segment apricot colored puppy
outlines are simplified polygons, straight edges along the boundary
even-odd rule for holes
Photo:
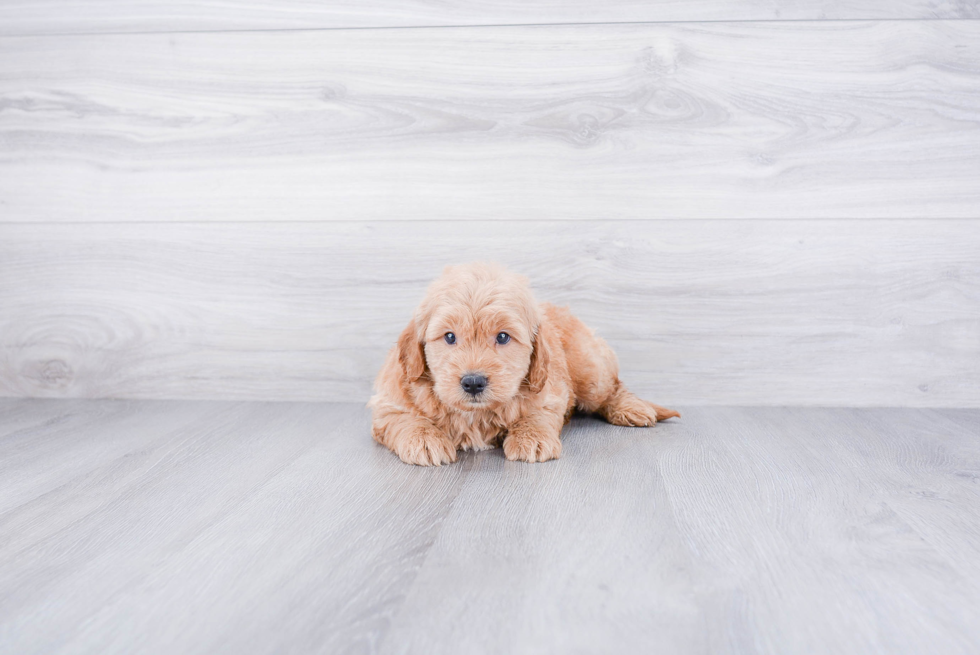
[[[559,457],[561,450],[560,432],[575,409],[598,413],[613,425],[646,426],[680,414],[635,397],[619,380],[617,358],[609,346],[566,309],[535,301],[526,279],[491,263],[447,267],[441,277],[435,280],[379,372],[371,402],[374,439],[396,453],[404,462],[419,465],[439,465],[456,461],[458,450],[482,450],[502,445],[507,459],[538,463]]]

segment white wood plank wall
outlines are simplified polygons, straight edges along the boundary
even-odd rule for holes
[[[165,2],[158,0],[6,0],[0,4],[0,35],[44,34],[292,29],[325,29],[438,26],[463,26],[633,22],[676,22],[788,20],[923,19],[980,18],[980,5],[974,0],[737,0],[576,0],[549,1],[497,0],[488,3],[459,0],[333,0],[324,3],[313,0],[224,0],[220,2],[187,0]]]
[[[980,2],[897,2],[512,2],[232,3],[82,2],[0,2],[0,396],[366,400],[375,370],[430,278],[447,262],[494,258],[529,274],[541,298],[569,304],[618,349],[627,381],[665,403],[980,406],[980,20]]]
[[[446,262],[491,258],[509,264],[535,280],[539,297],[568,305],[609,340],[620,354],[624,378],[638,389],[667,403],[920,405],[967,404],[980,395],[980,238],[973,221],[916,221],[679,221],[338,223],[14,225],[0,226],[0,294],[6,311],[0,320],[0,386],[10,394],[31,396],[235,398],[323,400],[366,399],[374,373],[430,280]]]
[[[1,141],[0,194],[10,221],[248,221],[303,220],[767,218],[976,217],[980,196],[980,21],[885,21],[576,26],[22,37],[3,39],[0,57]]]

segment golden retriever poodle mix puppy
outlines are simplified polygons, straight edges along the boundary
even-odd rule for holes
[[[535,300],[525,278],[496,265],[480,263],[448,267],[433,283],[381,369],[375,383],[375,394],[371,399],[373,437],[407,463],[427,466],[455,462],[459,450],[482,450],[502,445],[507,459],[538,463],[559,457],[561,449],[560,433],[575,409],[597,413],[616,426],[647,426],[680,414],[641,399],[629,392],[618,378],[618,361],[612,349],[566,309]]]

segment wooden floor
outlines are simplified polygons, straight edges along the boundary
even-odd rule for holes
[[[682,408],[685,417],[647,430],[618,428],[583,416],[566,429],[562,460],[537,466],[507,462],[498,451],[464,455],[458,464],[433,470],[407,466],[369,439],[367,410],[354,404],[29,400],[0,399],[0,653],[390,653],[977,653],[980,644],[980,410],[732,408]]]

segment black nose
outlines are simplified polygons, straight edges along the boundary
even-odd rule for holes
[[[482,392],[487,387],[487,380],[485,376],[476,374],[467,374],[461,378],[461,385],[465,392],[472,395],[476,395]]]

